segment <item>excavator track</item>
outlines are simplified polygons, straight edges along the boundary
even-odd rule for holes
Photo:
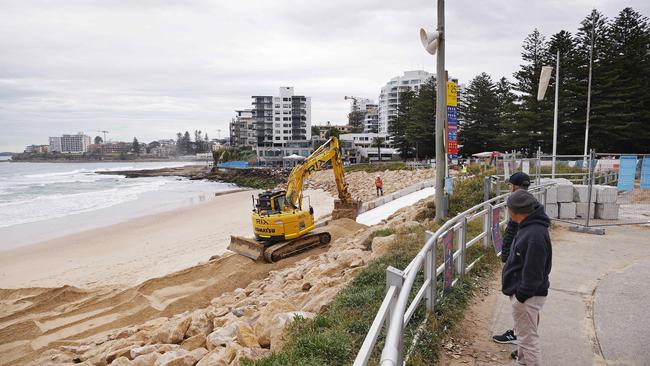
[[[263,243],[253,239],[235,236],[231,236],[231,241],[228,249],[238,254],[245,256],[254,260],[263,260],[266,262],[272,263],[280,260],[320,246],[327,245],[331,240],[331,236],[329,232],[317,229],[308,234],[295,239],[281,242],[268,246]]]
[[[266,262],[272,263],[319,246],[326,245],[331,241],[331,235],[327,232],[319,232],[315,233],[312,231],[311,233],[299,238],[276,244],[269,247],[264,251],[264,258]]]

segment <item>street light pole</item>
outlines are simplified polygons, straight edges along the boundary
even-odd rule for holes
[[[444,0],[437,0],[437,32],[439,33],[437,55],[437,68],[436,73],[437,95],[436,111],[435,132],[436,166],[435,183],[435,209],[436,213],[435,217],[436,221],[441,221],[445,215],[444,201],[445,197],[444,185],[446,161],[444,130],[444,124],[446,116],[446,94],[445,71],[445,44],[444,21]]]
[[[591,42],[589,57],[589,61],[588,84],[587,103],[586,112],[586,123],[585,134],[584,151],[583,155],[584,155],[585,162],[587,161],[588,147],[589,128],[590,108],[591,92],[592,74],[593,52],[594,45],[595,19],[592,25]]]
[[[558,47],[556,58],[556,83],[555,87],[554,118],[553,140],[552,163],[552,177],[554,180],[556,169],[556,157],[557,139],[558,117],[558,98],[559,94],[560,72],[560,53]]]

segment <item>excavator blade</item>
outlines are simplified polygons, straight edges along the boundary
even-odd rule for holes
[[[231,236],[231,240],[228,249],[236,253],[252,259],[257,261],[263,259],[264,256],[265,246],[261,243],[254,239],[237,236]]]
[[[354,220],[355,220],[358,215],[359,210],[361,202],[359,201],[343,201],[338,199],[334,201],[334,209],[332,213],[332,219],[348,218]]]

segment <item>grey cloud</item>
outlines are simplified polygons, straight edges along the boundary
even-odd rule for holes
[[[417,33],[420,26],[435,28],[435,0],[381,1],[364,0],[315,2],[298,0],[198,1],[120,0],[0,1],[0,106],[0,150],[18,150],[30,143],[46,143],[49,135],[80,131],[109,130],[111,138],[128,140],[136,136],[142,141],[172,136],[179,130],[200,129],[215,137],[219,128],[224,136],[234,109],[249,107],[251,94],[275,94],[279,86],[294,86],[297,93],[312,96],[313,122],[344,122],[349,106],[343,95],[365,96],[376,99],[380,88],[388,79],[410,69],[434,70],[436,61],[422,50]],[[511,76],[520,63],[519,54],[522,40],[535,26],[548,35],[563,29],[573,31],[593,6],[612,18],[624,6],[632,6],[646,15],[650,14],[650,5],[643,1],[463,1],[447,1],[447,68],[464,83],[484,70],[494,77]]]

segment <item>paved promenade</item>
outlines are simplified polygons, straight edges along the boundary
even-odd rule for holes
[[[628,226],[606,228],[606,235],[601,236],[569,232],[565,226],[556,225],[553,235],[553,267],[551,275],[549,296],[541,315],[540,329],[545,365],[650,365],[650,313],[648,304],[650,300],[650,227]],[[504,296],[498,296],[492,327],[493,335],[513,326],[508,299]]]

